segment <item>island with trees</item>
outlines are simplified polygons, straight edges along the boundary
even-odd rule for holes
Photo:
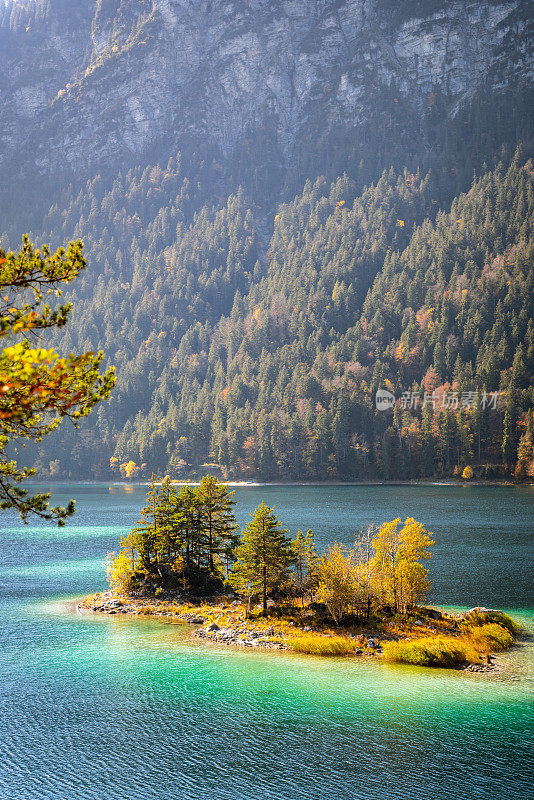
[[[320,556],[317,552],[312,531],[298,531],[293,541],[273,509],[263,503],[250,514],[250,520],[240,536],[234,513],[234,492],[212,475],[205,476],[198,486],[173,484],[168,477],[157,483],[153,475],[139,520],[127,536],[121,537],[120,549],[107,557],[110,591],[85,598],[77,607],[79,612],[126,613],[161,617],[170,621],[195,624],[194,635],[204,640],[240,646],[285,649],[317,655],[378,655],[385,660],[426,666],[461,667],[476,671],[493,671],[495,667],[491,654],[513,646],[522,627],[501,611],[477,607],[459,616],[425,606],[430,586],[426,561],[432,557],[433,536],[414,518],[392,520],[362,531],[351,548],[335,542]]]

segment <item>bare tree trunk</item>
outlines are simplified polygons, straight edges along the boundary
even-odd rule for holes
[[[209,564],[210,572],[214,571],[213,548],[213,544],[212,521],[210,515],[209,526]]]

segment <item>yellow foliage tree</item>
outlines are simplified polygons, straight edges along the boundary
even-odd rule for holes
[[[339,625],[348,610],[357,606],[362,599],[361,571],[354,552],[349,550],[339,543],[335,543],[327,551],[318,563],[317,572],[318,586],[316,596],[317,600],[325,604],[335,623]]]
[[[407,609],[425,598],[430,586],[428,571],[421,563],[431,557],[431,547],[435,544],[421,523],[412,518],[407,518],[400,531],[401,519],[397,519],[383,524],[371,543],[376,553],[372,561],[374,579],[377,593],[383,602],[393,607],[396,612],[406,613]]]
[[[466,466],[463,471],[462,474],[462,478],[466,480],[470,480],[472,479],[474,474],[473,470],[470,466]]]
[[[134,461],[130,460],[130,461],[124,463],[120,465],[120,471],[122,476],[128,479],[136,476],[139,472],[139,468]]]
[[[122,549],[117,553],[109,553],[107,559],[107,575],[109,584],[114,591],[120,592],[124,592],[128,590],[131,578],[134,568],[134,563],[126,549]],[[126,547],[126,541],[121,538],[121,547]]]

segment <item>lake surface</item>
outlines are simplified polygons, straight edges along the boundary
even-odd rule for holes
[[[69,598],[105,588],[104,557],[131,526],[144,499],[145,486],[54,486],[54,500],[77,499],[77,514],[64,530],[40,524],[25,525],[4,514],[0,536],[0,800],[264,800],[343,798],[414,799],[533,798],[534,648],[529,641],[501,657],[506,670],[492,678],[464,673],[393,666],[359,660],[324,660],[284,653],[240,651],[198,643],[184,627],[137,619],[82,617],[69,612]],[[514,611],[534,633],[532,558],[534,489],[530,487],[425,486],[295,487],[249,487],[237,489],[237,515],[241,525],[261,499],[275,508],[289,531],[313,528],[319,548],[335,540],[351,544],[358,529],[368,523],[413,515],[434,533],[433,603],[449,606],[489,605]]]

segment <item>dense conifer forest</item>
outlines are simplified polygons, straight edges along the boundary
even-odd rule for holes
[[[433,172],[388,169],[362,190],[353,178],[308,180],[295,199],[276,208],[270,235],[265,215],[240,189],[221,203],[205,203],[202,174],[195,183],[184,175],[179,156],[160,166],[121,173],[108,190],[99,176],[49,209],[39,240],[55,242],[81,237],[90,266],[66,299],[75,299],[76,313],[54,343],[64,350],[103,350],[118,370],[118,385],[111,400],[80,431],[57,434],[55,441],[32,450],[41,474],[56,477],[145,477],[153,471],[186,478],[211,470],[233,479],[321,480],[408,479],[469,474],[479,477],[530,476],[533,462],[533,405],[534,329],[532,320],[534,168],[519,148],[514,157],[476,176],[469,188],[441,210]],[[374,400],[378,389],[388,389],[398,399],[393,409],[378,411]]]

